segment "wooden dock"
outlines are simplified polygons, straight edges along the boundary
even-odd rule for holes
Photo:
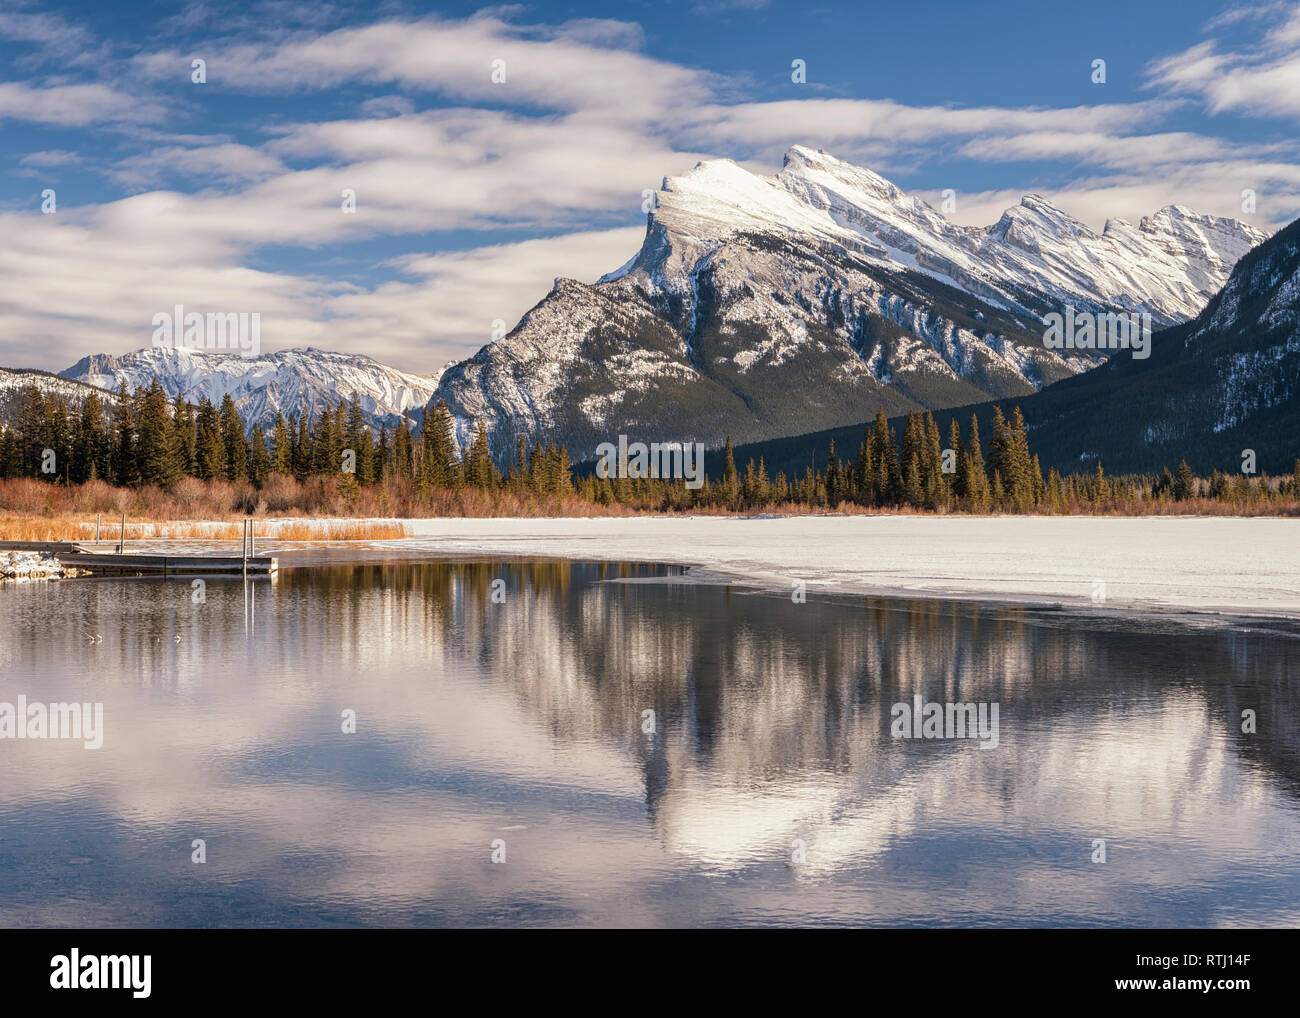
[[[154,576],[271,574],[277,571],[278,566],[276,557],[135,554],[117,552],[115,542],[97,546],[92,542],[28,542],[0,541],[0,551],[30,551],[55,556],[63,566],[86,571],[93,575]]]

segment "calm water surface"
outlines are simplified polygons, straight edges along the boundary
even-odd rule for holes
[[[103,702],[106,735],[99,751],[66,741],[0,740],[0,926],[667,925],[1300,925],[1300,640],[1284,625],[1190,627],[1177,622],[1093,617],[947,601],[789,596],[701,584],[668,568],[552,562],[340,561],[324,556],[267,580],[208,579],[202,604],[187,580],[85,580],[0,586],[0,700]],[[892,739],[890,708],[920,692],[927,700],[998,703],[1000,741]],[[1241,732],[1245,709],[1258,715],[1256,734]],[[194,839],[206,842],[206,864],[192,862]],[[342,732],[344,711],[356,711],[356,734]],[[1106,841],[1106,862],[1093,862],[1096,840]]]

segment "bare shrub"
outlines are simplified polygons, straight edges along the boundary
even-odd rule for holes
[[[273,473],[266,480],[261,490],[261,497],[269,512],[284,512],[300,508],[303,498],[302,487],[293,476],[280,473]]]

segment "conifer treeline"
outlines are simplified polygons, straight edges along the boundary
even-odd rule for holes
[[[965,437],[954,418],[944,443],[931,412],[909,413],[900,442],[881,408],[853,456],[840,458],[830,442],[825,470],[806,468],[802,477],[769,476],[763,461],[749,461],[742,472],[737,467],[730,438],[726,442],[720,479],[691,493],[679,483],[654,480],[579,481],[579,491],[593,503],[615,502],[641,509],[719,508],[735,512],[794,504],[819,509],[925,509],[938,511],[1059,513],[1081,511],[1143,512],[1200,498],[1231,504],[1235,509],[1270,512],[1293,506],[1300,497],[1300,459],[1291,477],[1275,478],[1216,473],[1210,479],[1197,478],[1184,461],[1175,474],[1106,476],[1100,462],[1094,472],[1063,476],[1052,468],[1044,478],[1038,456],[1031,451],[1025,421],[1018,406],[1008,422],[999,407],[994,405],[987,454],[974,413]]]
[[[345,488],[377,485],[403,478],[422,490],[468,487],[490,491],[506,486],[539,494],[572,492],[571,465],[563,447],[535,445],[530,451],[522,440],[508,475],[504,478],[492,460],[485,430],[481,424],[464,457],[457,457],[453,418],[444,403],[436,407],[431,424],[415,438],[409,426],[382,427],[376,437],[365,421],[358,395],[325,408],[310,425],[305,415],[278,416],[269,435],[255,422],[250,432],[228,393],[217,408],[205,396],[196,406],[179,397],[170,402],[158,380],[132,394],[121,391],[114,409],[92,392],[77,409],[59,394],[47,394],[33,384],[22,391],[14,427],[0,430],[0,478],[32,476],[56,483],[78,484],[97,479],[127,488],[150,484],[167,490],[184,476],[202,480],[247,481],[258,489],[275,473],[302,480],[319,475],[337,476]]]
[[[247,483],[259,489],[273,476],[336,477],[345,497],[367,487],[404,483],[420,502],[437,492],[469,488],[495,495],[579,497],[590,504],[646,511],[699,510],[745,511],[791,504],[831,510],[847,506],[981,512],[1145,511],[1158,504],[1207,499],[1260,509],[1300,498],[1300,459],[1292,476],[1279,478],[1219,474],[1198,479],[1184,462],[1175,473],[1107,477],[1099,463],[1095,472],[1063,476],[1053,469],[1044,476],[1018,406],[1009,421],[995,404],[986,451],[975,415],[965,436],[954,418],[945,439],[930,412],[909,414],[900,442],[881,408],[853,456],[839,457],[832,441],[824,470],[806,469],[802,477],[768,476],[763,460],[738,469],[728,437],[719,478],[690,489],[679,479],[574,477],[566,448],[520,440],[504,474],[494,462],[482,422],[463,456],[458,456],[452,415],[439,403],[417,437],[407,424],[373,433],[366,424],[358,395],[325,408],[310,424],[305,415],[278,416],[269,434],[256,422],[250,433],[228,394],[217,407],[205,398],[196,406],[178,397],[170,402],[158,381],[132,394],[122,391],[114,408],[92,393],[79,407],[32,384],[21,392],[14,427],[0,428],[0,477],[35,477],[66,485],[101,480],[123,487],[155,486],[169,490],[181,477]]]

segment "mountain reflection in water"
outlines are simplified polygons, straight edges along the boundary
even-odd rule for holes
[[[335,564],[285,569],[272,580],[207,579],[200,604],[189,580],[84,580],[0,588],[0,699],[104,702],[104,748],[54,741],[0,741],[0,923],[7,925],[872,925],[1300,925],[1300,641],[1280,623],[1261,629],[1043,612],[952,601],[787,596],[697,583],[668,567],[487,560]],[[920,693],[927,701],[999,704],[999,746],[982,752],[978,740],[891,739],[890,708]],[[1258,732],[1242,733],[1244,710],[1256,711]],[[191,862],[194,839],[205,840],[206,863]],[[356,711],[356,734],[342,732],[344,711]],[[505,864],[490,861],[496,840],[505,842]],[[1106,863],[1093,862],[1096,840],[1106,841]]]

